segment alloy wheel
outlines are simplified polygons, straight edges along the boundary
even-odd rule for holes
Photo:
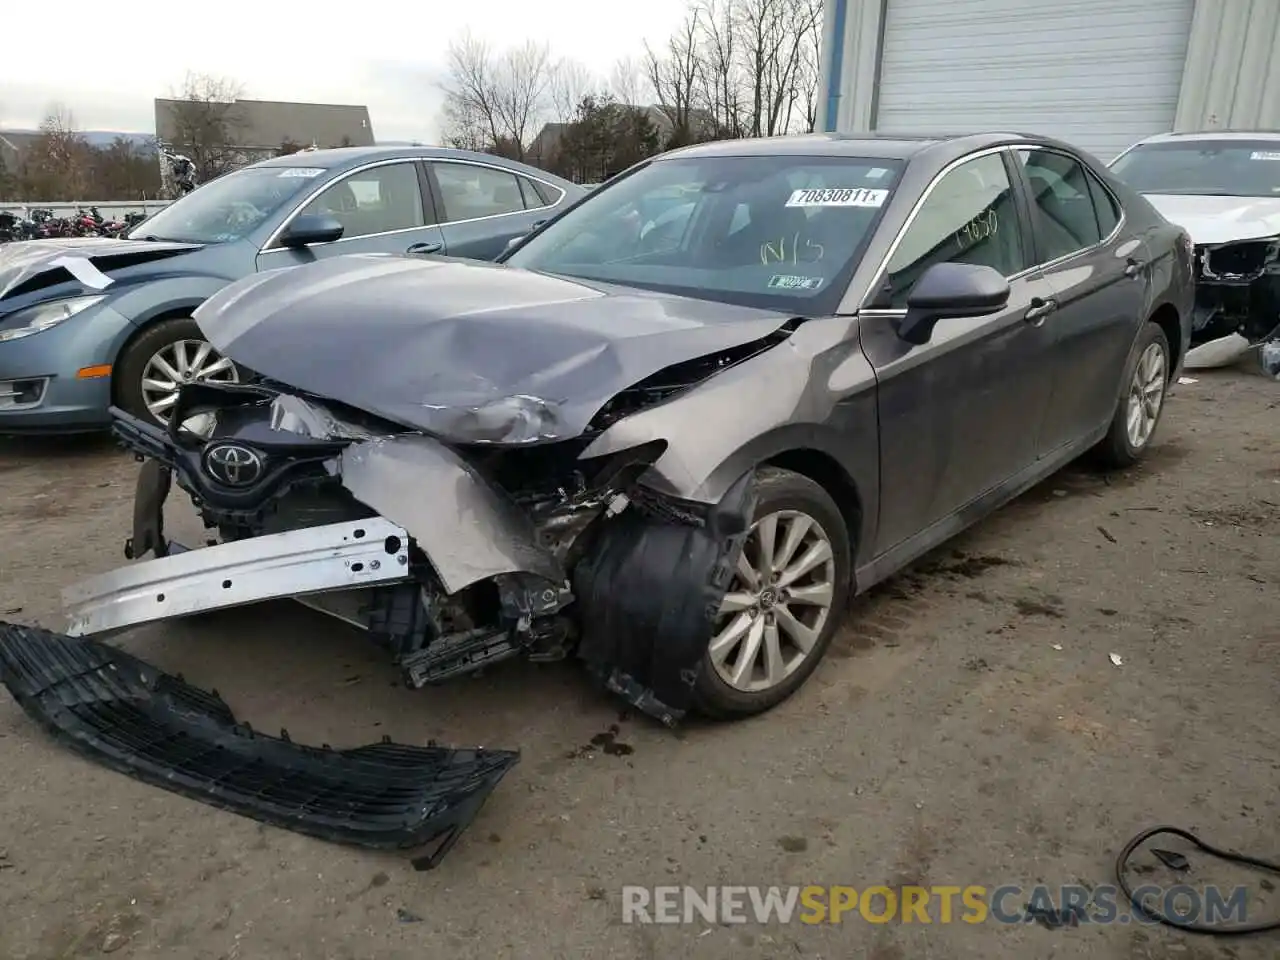
[[[1160,343],[1151,343],[1144,350],[1135,367],[1129,390],[1126,413],[1126,426],[1129,443],[1134,450],[1142,449],[1149,440],[1156,426],[1165,395],[1167,363],[1165,352]]]
[[[143,370],[141,382],[142,397],[148,411],[161,423],[167,423],[170,409],[176,401],[180,387],[185,383],[204,381],[238,383],[239,375],[233,362],[216,351],[211,344],[204,340],[182,339],[163,346],[147,362]]]
[[[780,510],[761,517],[753,523],[718,615],[709,650],[711,662],[718,676],[731,687],[748,693],[772,689],[785,681],[812,655],[833,608],[835,593],[836,562],[830,537],[815,518],[796,510]]]

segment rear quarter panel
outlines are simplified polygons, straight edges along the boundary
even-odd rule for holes
[[[1177,343],[1171,343],[1174,370],[1180,369],[1189,345],[1195,296],[1193,253],[1186,231],[1164,218],[1149,201],[1095,160],[1093,169],[1110,187],[1123,204],[1135,235],[1143,242],[1150,265],[1150,300],[1146,316],[1151,316],[1162,308],[1172,308],[1178,315],[1180,333]]]

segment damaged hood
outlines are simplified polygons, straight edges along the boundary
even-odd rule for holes
[[[150,262],[167,259],[200,249],[199,244],[90,237],[47,239],[13,242],[0,245],[0,299],[42,274],[49,274],[47,287],[74,280],[89,289],[104,290],[113,282],[112,272]]]
[[[563,278],[496,264],[444,259],[429,260],[383,255],[337,257],[305,266],[259,274],[231,285],[207,301],[194,316],[218,351],[274,381],[351,406],[401,424],[459,442],[536,442],[571,438],[585,432],[593,415],[616,394],[665,368],[765,338],[792,318],[785,314]]]
[[[1267,238],[1280,235],[1280,198],[1202,196],[1147,194],[1146,198],[1168,220],[1186,229],[1195,244],[1218,244],[1236,241]]]

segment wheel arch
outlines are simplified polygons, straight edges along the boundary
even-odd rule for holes
[[[828,423],[792,423],[764,432],[726,452],[717,452],[714,460],[680,456],[668,449],[640,479],[657,492],[709,504],[718,502],[739,478],[766,465],[792,470],[818,483],[835,501],[846,521],[855,567],[864,562],[866,550],[874,541],[879,490],[878,435],[872,411],[868,410],[840,428]]]
[[[848,471],[830,453],[810,447],[799,447],[779,452],[760,463],[757,467],[772,467],[790,471],[805,477],[821,486],[832,498],[844,521],[850,545],[850,577],[852,582],[857,565],[860,545],[865,542],[864,523],[866,518],[864,500],[857,483]]]
[[[1170,349],[1170,355],[1168,367],[1168,376],[1172,378],[1187,347],[1183,341],[1182,320],[1177,308],[1167,301],[1158,304],[1148,318],[1149,322],[1156,323],[1164,333]]]
[[[188,305],[167,307],[141,321],[135,321],[133,328],[117,349],[112,366],[113,374],[120,362],[137,340],[157,323],[169,320],[190,318],[194,310],[203,301],[196,301]],[[121,399],[119,392],[121,385],[119,378],[113,375],[111,380],[112,404],[120,405]]]

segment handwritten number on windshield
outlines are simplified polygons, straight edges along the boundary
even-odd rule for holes
[[[777,242],[767,241],[760,245],[760,259],[763,266],[773,262],[812,263],[821,261],[824,256],[824,246],[803,238],[797,233],[790,238],[780,237]],[[788,257],[788,247],[791,253]]]

